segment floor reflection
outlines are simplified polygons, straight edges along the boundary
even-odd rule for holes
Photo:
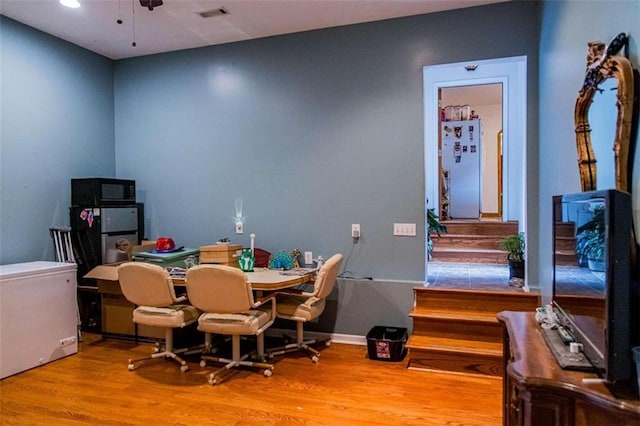
[[[605,289],[605,285],[604,281],[605,275],[603,272],[592,271],[587,268],[573,267],[558,267],[556,270],[556,292],[563,294],[582,295],[587,296],[604,297]]]

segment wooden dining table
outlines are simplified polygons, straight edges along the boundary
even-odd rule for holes
[[[308,270],[300,271],[299,275],[295,270],[284,271],[278,270],[273,270],[265,268],[257,268],[252,272],[245,272],[254,290],[271,291],[280,290],[297,286],[297,285],[313,281],[315,277],[315,272]]]
[[[284,271],[265,268],[255,268],[254,272],[245,272],[251,285],[253,290],[262,291],[275,291],[293,287],[305,283],[314,281],[315,275],[314,269],[304,269]],[[185,279],[181,277],[172,277],[173,285],[180,286],[185,286]]]

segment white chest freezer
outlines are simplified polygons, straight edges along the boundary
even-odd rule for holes
[[[69,355],[77,353],[78,346],[77,329],[78,331],[76,264],[65,263],[37,261],[7,265],[0,265],[0,379],[47,363]]]

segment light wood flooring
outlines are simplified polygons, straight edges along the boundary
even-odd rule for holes
[[[91,336],[86,336],[77,354],[16,375],[0,381],[0,425],[120,425],[124,424],[191,425],[349,425],[353,424],[418,425],[500,425],[502,417],[502,378],[445,373],[411,371],[406,368],[408,356],[401,363],[368,360],[366,346],[335,344],[322,349],[320,363],[314,364],[300,353],[276,358],[273,377],[266,378],[259,373],[242,370],[232,373],[227,380],[216,386],[207,385],[206,378],[210,368],[199,368],[198,357],[188,358],[191,371],[182,374],[174,362],[155,360],[133,372],[127,370],[127,358],[143,356],[151,351],[152,346],[108,339],[91,341]]]

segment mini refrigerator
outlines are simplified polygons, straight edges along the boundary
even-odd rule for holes
[[[442,123],[442,170],[448,172],[449,218],[454,219],[478,219],[480,215],[481,185],[481,123],[479,119],[462,121],[447,121]]]
[[[0,379],[4,378],[76,353],[78,349],[78,330],[76,264],[66,263],[36,261],[32,262],[4,265],[0,265]]]
[[[77,281],[82,282],[82,277],[98,265],[119,262],[128,260],[130,248],[140,243],[139,222],[139,205],[130,205],[128,206],[103,206],[99,207],[73,206],[70,210],[70,221],[75,237],[74,245],[80,253],[79,258],[80,262]]]

